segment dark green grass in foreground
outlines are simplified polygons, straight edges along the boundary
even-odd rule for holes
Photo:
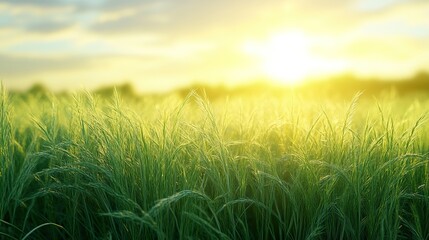
[[[3,92],[0,102],[0,239],[269,239],[429,239],[428,126],[425,115],[429,105],[428,100],[415,101],[411,99],[363,100],[354,99],[349,102],[304,100],[297,97],[236,99],[228,102],[209,103],[198,96],[191,96],[183,102],[171,97],[160,102],[149,98],[133,103],[121,102],[119,97],[109,100],[97,99],[88,94],[52,100],[8,98]]]

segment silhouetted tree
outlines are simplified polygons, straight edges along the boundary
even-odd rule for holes
[[[108,98],[112,97],[114,95],[115,89],[119,93],[121,97],[128,98],[137,98],[138,96],[132,84],[128,83],[123,84],[118,86],[110,86],[101,88],[95,91],[94,93],[103,97]]]

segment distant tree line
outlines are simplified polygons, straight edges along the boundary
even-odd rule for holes
[[[182,97],[185,97],[192,92],[203,95],[212,100],[229,97],[256,95],[284,96],[285,94],[298,93],[303,95],[339,97],[348,97],[352,96],[358,92],[362,92],[367,96],[371,96],[378,95],[384,92],[394,92],[399,95],[416,94],[429,95],[429,73],[422,72],[409,79],[390,80],[376,79],[361,79],[351,75],[344,75],[333,77],[329,79],[310,81],[305,82],[303,85],[292,87],[277,84],[267,81],[257,81],[232,87],[228,87],[224,85],[216,85],[196,84],[183,88],[177,89],[172,92],[164,94],[176,94]],[[108,98],[113,96],[115,91],[124,98],[137,99],[145,95],[137,92],[132,84],[127,83],[115,86],[108,86],[102,87],[93,91],[95,95]],[[13,92],[12,94],[18,95],[24,97],[34,97],[45,98],[52,94],[48,87],[41,84],[36,84],[24,92]],[[56,95],[68,95],[67,91],[60,93],[56,93]]]

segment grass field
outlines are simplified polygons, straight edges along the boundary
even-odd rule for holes
[[[429,127],[426,114],[429,107],[429,98],[397,97],[390,95],[374,98],[357,94],[353,99],[343,100],[303,97],[292,95],[281,97],[262,96],[210,101],[193,93],[185,99],[172,95],[161,99],[148,97],[137,100],[121,100],[120,96],[106,99],[87,94],[77,94],[72,97],[9,97],[3,89],[0,102],[0,239],[429,239]]]

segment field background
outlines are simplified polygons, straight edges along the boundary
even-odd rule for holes
[[[10,93],[2,89],[0,104],[0,239],[7,239],[429,239],[429,155],[427,113],[429,98],[422,87],[427,81],[417,79],[408,83],[409,88],[397,87],[402,82],[383,84],[381,90],[373,83],[371,88],[356,89],[350,80],[344,91],[320,87],[328,84],[314,85],[312,89],[280,90],[272,86],[253,85],[239,90],[220,90],[214,87],[185,89],[166,95],[137,96],[130,85],[101,89],[95,93],[53,94],[38,85],[24,93]]]
[[[240,240],[261,239],[429,239],[429,0],[327,0],[321,1],[283,0],[162,0],[158,1],[116,0],[2,0],[0,8],[0,240],[59,239],[236,239]]]

